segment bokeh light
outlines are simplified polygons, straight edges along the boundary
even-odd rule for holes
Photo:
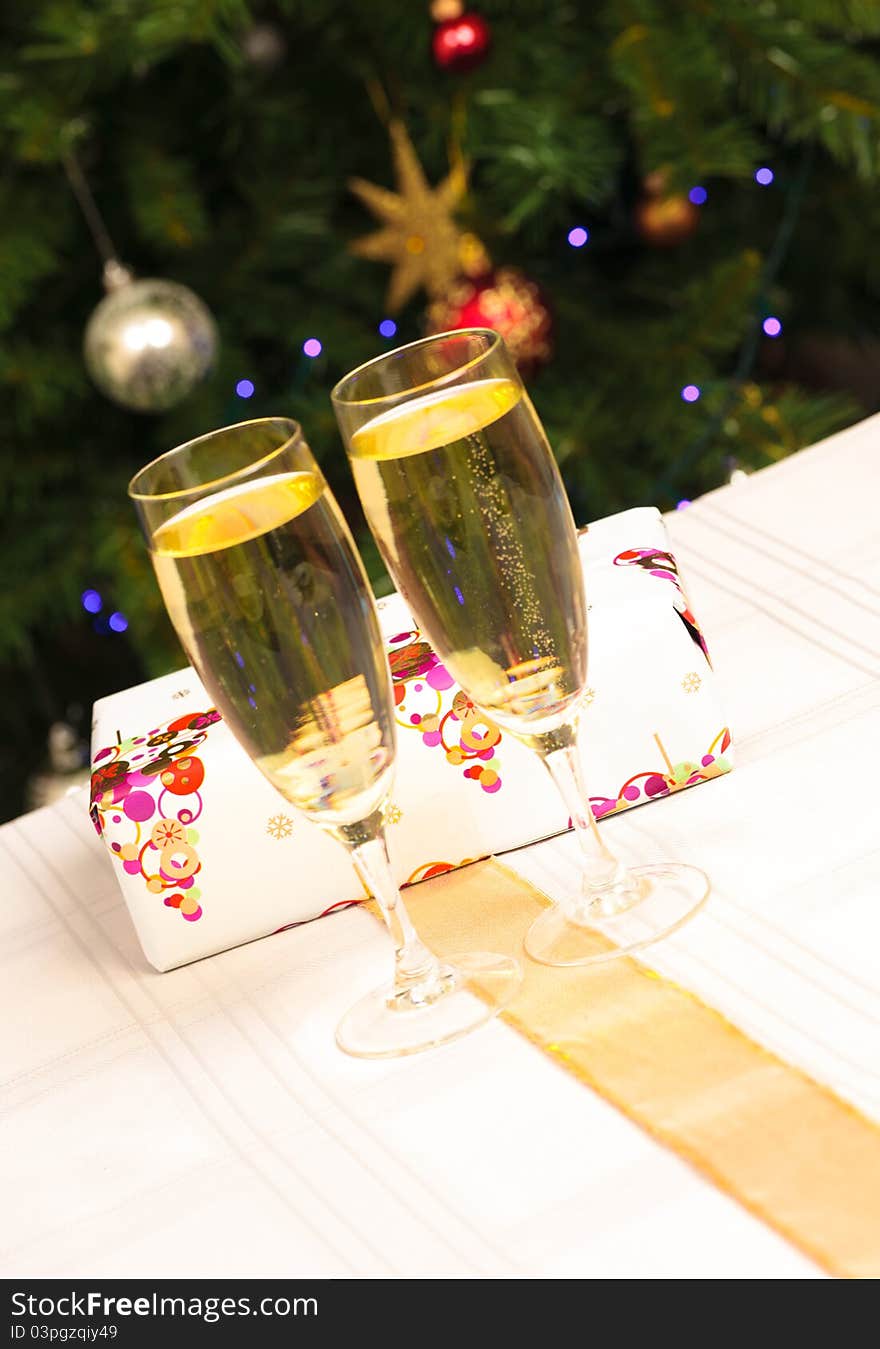
[[[394,337],[397,331],[397,324],[392,318],[386,318],[381,321],[378,327],[379,334],[386,338]]]
[[[98,591],[94,589],[86,589],[81,596],[81,603],[84,610],[89,613],[94,614],[99,613],[103,605],[102,597]]]
[[[322,351],[322,344],[319,339],[312,337],[306,340],[303,344],[302,350],[306,356],[313,359],[319,356]]]
[[[688,198],[692,204],[700,206],[706,203],[708,196],[708,192],[703,186],[697,185],[689,189]]]
[[[255,391],[255,385],[250,379],[242,379],[237,382],[235,391],[238,396],[243,399],[247,399],[251,397]]]
[[[782,333],[782,323],[776,316],[769,316],[763,320],[762,328],[767,337],[776,338]]]
[[[110,615],[109,622],[109,626],[112,631],[116,633],[121,633],[127,630],[129,625],[126,616],[118,610]]]
[[[676,510],[680,511],[683,510],[690,506],[693,502],[689,499],[682,499],[677,502]]]
[[[587,229],[581,226],[578,226],[571,229],[567,235],[568,243],[574,248],[581,248],[586,244],[589,238],[589,233]]]
[[[762,166],[756,170],[754,177],[756,182],[763,186],[770,185],[774,180],[774,173],[768,166]]]
[[[681,395],[682,400],[688,403],[693,403],[697,401],[701,395],[700,387],[690,384],[683,387],[681,391]]]

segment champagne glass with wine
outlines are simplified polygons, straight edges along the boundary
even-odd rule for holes
[[[441,661],[481,711],[536,752],[559,789],[574,825],[583,861],[581,886],[538,916],[525,938],[526,952],[543,964],[569,966],[605,960],[653,942],[679,926],[705,901],[709,887],[705,874],[694,866],[666,862],[626,867],[609,851],[595,823],[577,745],[579,715],[587,682],[587,612],[576,530],[555,458],[503,340],[492,330],[470,329],[437,335],[385,354],[354,370],[335,387],[332,398],[364,511],[392,578]]]
[[[516,960],[483,952],[441,960],[420,941],[403,904],[389,864],[383,818],[395,769],[395,728],[391,682],[372,593],[351,535],[296,422],[272,417],[227,427],[175,448],[141,470],[128,486],[146,537],[164,602],[187,654],[230,729],[257,766],[291,805],[346,846],[361,880],[379,904],[395,946],[393,981],[355,1004],[336,1030],[340,1048],[361,1058],[406,1055],[457,1038],[493,1017],[515,994],[522,976]]]

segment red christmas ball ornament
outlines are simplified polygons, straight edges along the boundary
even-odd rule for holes
[[[432,302],[427,313],[429,334],[474,327],[492,328],[503,337],[521,373],[533,373],[548,362],[552,355],[553,321],[551,312],[539,286],[517,268],[500,266],[477,278],[463,277],[455,283],[447,296]]]
[[[490,25],[481,15],[473,11],[467,11],[457,16],[449,18],[437,24],[432,39],[432,51],[435,64],[442,70],[458,73],[462,73],[475,69],[485,60],[491,47],[492,35]]]

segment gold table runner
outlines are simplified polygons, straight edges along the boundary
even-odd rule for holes
[[[699,998],[627,957],[590,969],[551,969],[524,958],[521,943],[528,924],[547,902],[539,890],[491,858],[409,888],[406,900],[422,937],[440,953],[485,949],[521,956],[525,974],[523,989],[504,1016],[509,1024],[833,1275],[849,1277],[880,1277],[880,1128],[821,1084],[759,1045]]]

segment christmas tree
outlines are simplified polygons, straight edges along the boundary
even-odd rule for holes
[[[0,296],[4,514],[0,632],[3,667],[3,810],[21,809],[23,780],[42,755],[47,725],[110,689],[181,664],[124,491],[133,470],[173,445],[221,424],[271,413],[297,417],[352,523],[379,587],[382,569],[361,521],[327,395],[336,378],[375,353],[440,326],[480,320],[510,331],[581,521],[649,501],[666,508],[807,444],[871,408],[880,273],[870,240],[880,209],[876,185],[880,160],[880,5],[873,0],[544,0],[482,0],[477,16],[455,0],[354,4],[339,0],[6,0],[0,106],[5,166],[0,217]],[[121,259],[139,275],[187,285],[213,312],[220,337],[212,372],[170,409],[149,414],[120,406],[97,389],[83,365],[83,331],[101,296],[101,260],[83,212],[89,188]],[[865,395],[858,402],[821,378],[822,367],[852,365],[857,342]]]

